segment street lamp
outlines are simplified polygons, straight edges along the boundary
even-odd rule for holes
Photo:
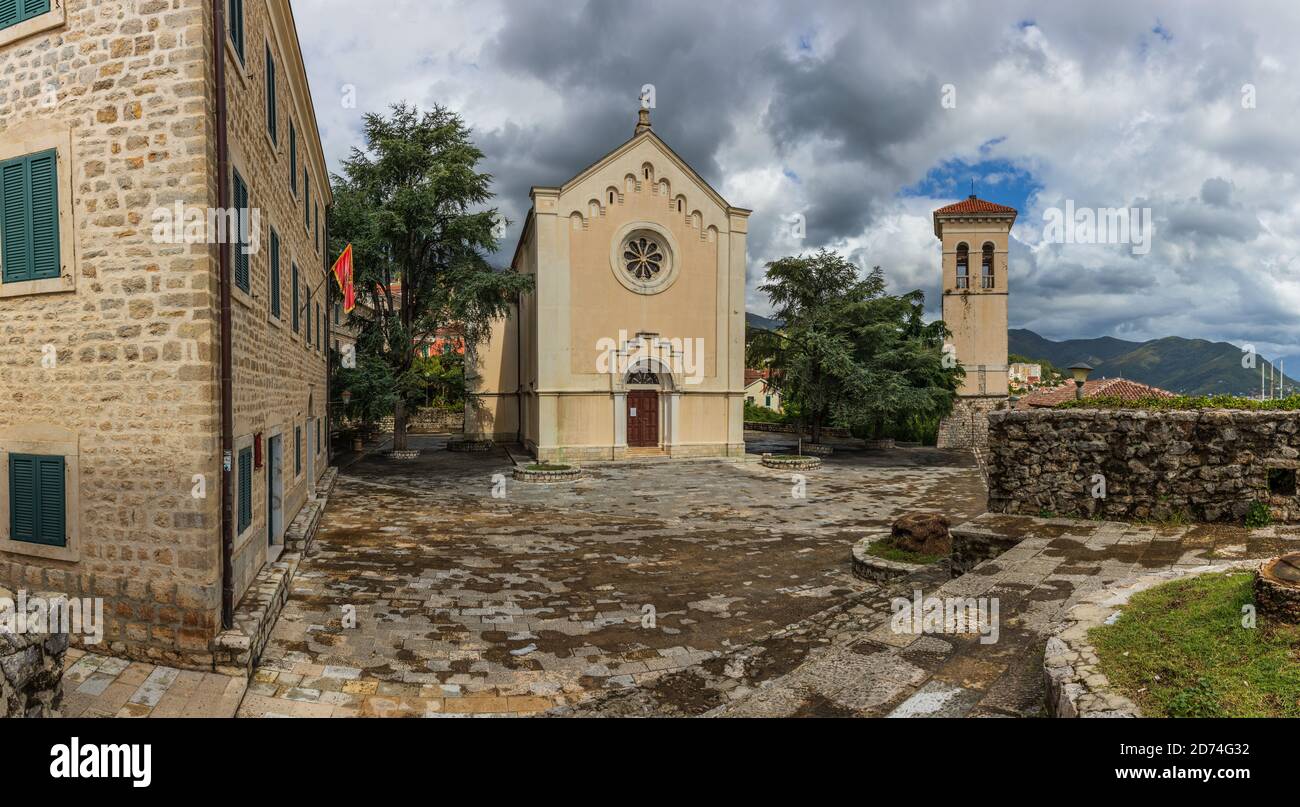
[[[1076,386],[1076,400],[1082,400],[1084,386],[1094,368],[1083,362],[1079,362],[1069,368],[1074,378]]]
[[[349,403],[352,397],[352,393],[348,390],[344,390],[341,394],[341,398],[342,402],[345,406]]]

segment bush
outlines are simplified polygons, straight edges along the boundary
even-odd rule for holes
[[[752,403],[746,400],[744,406],[744,420],[747,422],[770,423],[783,423],[787,422],[785,415],[781,413]]]
[[[1258,400],[1226,395],[1213,396],[1181,396],[1170,398],[1153,397],[1130,400],[1107,396],[1068,401],[1055,405],[1055,409],[1139,409],[1161,411],[1190,411],[1211,409],[1255,411],[1300,411],[1300,395],[1294,395],[1278,400]]]
[[[1271,510],[1269,506],[1263,502],[1256,501],[1251,505],[1245,520],[1245,526],[1252,529],[1266,527],[1272,523]]]

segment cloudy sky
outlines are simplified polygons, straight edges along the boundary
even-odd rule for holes
[[[1300,148],[1300,4],[1181,2],[846,2],[735,0],[549,0],[400,0],[358,8],[348,0],[293,0],[330,166],[360,143],[360,115],[399,101],[452,106],[469,122],[495,176],[498,207],[514,221],[501,262],[508,262],[532,185],[558,185],[631,136],[642,86],[655,86],[654,129],[735,205],[752,208],[749,263],[750,311],[768,313],[768,302],[756,290],[768,260],[824,246],[840,250],[864,267],[882,265],[894,291],[922,288],[937,315],[939,248],[932,231],[931,210],[970,193],[1020,209],[1011,250],[1011,323],[1052,338],[1188,336],[1255,345],[1264,355],[1300,357],[1300,197],[1296,169]],[[1070,203],[1077,208],[1149,208],[1153,220],[1149,252],[1124,244],[1061,243],[1046,233],[1045,215]],[[806,220],[806,237],[797,241],[788,222],[798,214]],[[357,109],[340,103],[346,87],[356,87]]]

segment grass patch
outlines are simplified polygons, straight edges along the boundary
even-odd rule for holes
[[[869,545],[865,551],[869,555],[891,561],[910,564],[925,565],[936,563],[943,558],[941,556],[916,553],[901,549],[893,545],[886,539]]]
[[[1243,628],[1243,606],[1253,605],[1252,571],[1227,574],[1209,574],[1165,584],[1135,595],[1115,624],[1091,629],[1089,639],[1097,651],[1103,673],[1149,717],[1300,717],[1300,627],[1259,623],[1257,628]]]
[[[573,470],[573,466],[569,465],[551,464],[534,464],[526,467],[526,470],[532,472],[560,472]]]

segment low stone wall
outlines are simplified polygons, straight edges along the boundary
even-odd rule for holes
[[[1117,520],[1160,520],[1179,517],[1204,522],[1242,522],[1257,501],[1267,504],[1275,521],[1300,523],[1300,496],[1295,495],[1294,476],[1300,465],[1300,414],[1294,412],[1098,410],[1067,409],[993,412],[989,417],[989,510],[998,513],[1068,516]],[[1270,490],[1270,472],[1279,477],[1273,484],[1284,491]]]
[[[745,422],[744,426],[745,430],[750,431],[787,434],[798,434],[798,425],[779,423],[753,422]],[[852,436],[848,429],[832,427],[823,427],[821,431],[823,438],[829,437],[838,438],[851,438]],[[805,427],[804,436],[811,437],[811,431]]]
[[[10,633],[0,630],[0,718],[20,718],[59,717],[62,706],[65,655],[69,645],[69,635],[63,632],[43,633]],[[1,624],[8,624],[13,615],[12,609],[0,614]],[[13,598],[5,589],[0,589],[0,596],[12,602]],[[63,599],[60,594],[41,594],[44,599]]]
[[[437,409],[428,409],[419,411],[408,417],[408,434],[459,434],[464,432],[465,418],[464,413]],[[394,427],[394,418],[391,416],[381,419],[376,425],[380,433],[391,433]]]

